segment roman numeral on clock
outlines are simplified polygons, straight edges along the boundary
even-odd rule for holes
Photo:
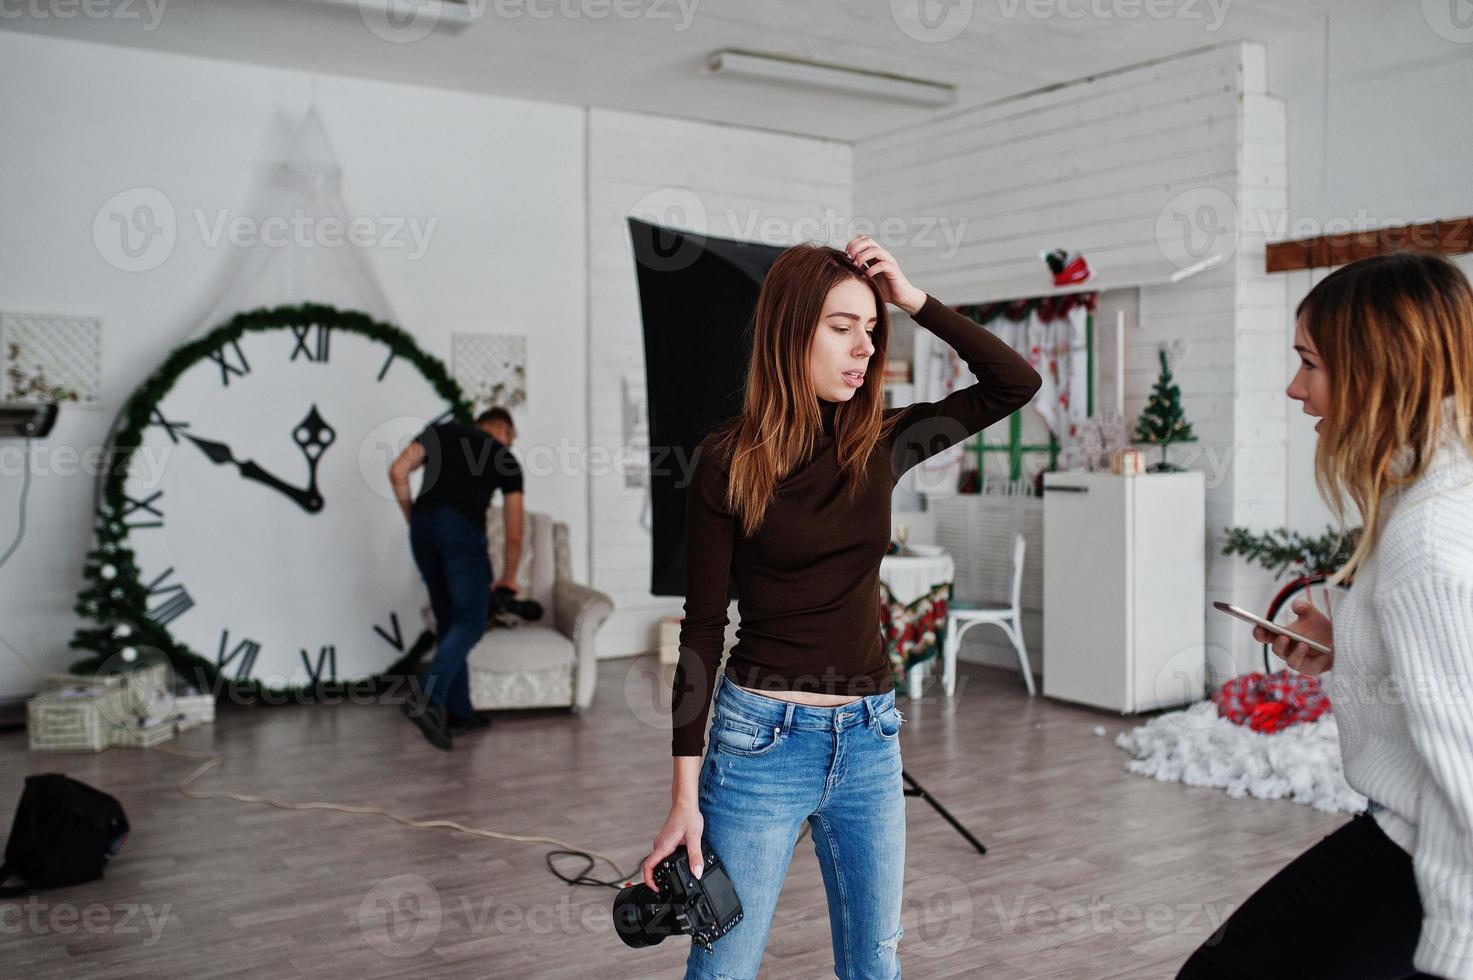
[[[241,349],[237,340],[230,340],[228,344],[235,356],[231,358],[224,344],[216,350],[209,353],[209,358],[217,363],[221,370],[221,377],[222,385],[228,387],[231,375],[242,377],[249,373],[250,366]]]
[[[306,649],[302,649],[300,653],[304,666],[314,685],[319,684],[324,680],[336,680],[336,661],[335,646],[329,645],[323,645],[320,649],[315,667],[310,660]]]
[[[153,504],[164,493],[160,489],[141,501],[124,495],[124,509],[120,517],[127,528],[131,530],[142,528],[158,528],[164,526],[163,518],[165,514]],[[142,519],[130,521],[128,516],[140,511],[156,516],[157,520]]]
[[[374,624],[374,631],[393,647],[396,651],[403,653],[405,649],[402,632],[396,612],[391,612],[390,616],[392,635],[381,626]]]
[[[170,421],[164,416],[159,408],[155,407],[152,412],[152,418],[148,424],[162,426],[173,443],[179,443],[178,431],[189,427],[189,423],[185,422]]]
[[[217,658],[217,666],[222,673],[232,662],[237,664],[234,675],[236,680],[247,679],[250,675],[261,646],[258,642],[248,639],[243,639],[227,654],[227,648],[229,644],[229,629],[224,629],[221,636]]]
[[[194,601],[182,583],[166,583],[165,580],[175,571],[172,565],[146,586],[148,598],[162,597],[161,601],[147,609],[148,616],[160,625],[166,625],[193,606]]]
[[[291,329],[296,339],[290,360],[295,361],[299,353],[303,354],[309,362],[327,363],[329,352],[330,328],[322,325],[292,325]],[[309,334],[312,336],[310,346],[308,340]]]

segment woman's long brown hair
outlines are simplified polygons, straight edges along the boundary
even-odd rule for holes
[[[878,315],[873,334],[874,352],[866,370],[867,381],[850,400],[837,406],[834,422],[837,458],[851,497],[859,492],[871,450],[875,448],[882,426],[884,372],[889,331],[888,310],[876,284],[853,268],[842,250],[806,242],[782,252],[765,277],[754,314],[752,351],[747,371],[744,404],[740,413],[717,430],[710,447],[730,466],[726,500],[746,536],[755,535],[778,485],[795,468],[810,459],[822,426],[818,395],[809,374],[809,353],[828,291],[848,277],[864,282],[874,295]]]
[[[1353,574],[1373,551],[1381,531],[1381,502],[1387,491],[1412,484],[1423,475],[1437,447],[1444,424],[1453,424],[1463,445],[1473,449],[1469,423],[1473,418],[1473,289],[1460,269],[1441,255],[1400,252],[1352,262],[1327,276],[1306,295],[1295,312],[1321,358],[1330,383],[1325,419],[1315,453],[1315,484],[1345,533],[1345,496],[1349,496],[1361,513],[1364,528],[1350,559],[1328,580],[1335,585]],[[1452,395],[1455,419],[1443,419],[1443,400]]]

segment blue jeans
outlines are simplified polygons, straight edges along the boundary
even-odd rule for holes
[[[808,820],[826,891],[836,976],[890,980],[901,976],[897,946],[901,935],[906,817],[899,734],[902,721],[891,690],[835,707],[812,707],[755,694],[730,683],[722,673],[717,679],[708,747],[700,773],[699,806],[704,822],[703,836],[726,866],[743,908],[743,919],[708,952],[692,942],[685,978],[756,978],[777,901],[803,821]]]
[[[411,513],[410,536],[412,553],[427,588],[437,627],[437,649],[423,677],[429,697],[447,708],[450,715],[465,717],[473,713],[468,688],[467,655],[487,630],[490,601],[490,585],[493,579],[485,529],[451,507],[441,506]]]

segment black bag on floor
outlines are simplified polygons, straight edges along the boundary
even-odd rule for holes
[[[42,889],[62,887],[86,882],[102,877],[104,864],[118,851],[130,828],[120,803],[110,795],[57,772],[28,776],[18,805],[0,871],[0,897],[11,897]],[[25,885],[2,886],[12,876],[24,879]]]

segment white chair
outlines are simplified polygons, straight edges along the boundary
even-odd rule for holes
[[[544,619],[519,625],[516,629],[490,628],[471,649],[467,661],[471,705],[478,710],[567,706],[576,714],[588,708],[593,701],[598,673],[595,634],[613,610],[613,599],[601,591],[573,582],[569,528],[546,513],[523,509],[523,546],[517,578],[523,599],[537,600],[544,608]],[[487,510],[487,543],[494,570],[501,572],[505,537],[502,505],[496,504]],[[421,611],[426,630],[435,631],[433,608],[426,602]],[[427,662],[435,653],[432,645],[423,658]]]
[[[955,692],[957,654],[960,647],[961,635],[973,626],[981,624],[994,624],[1006,633],[1016,652],[1029,696],[1035,696],[1035,686],[1023,636],[1021,617],[1021,584],[1026,544],[1024,535],[1018,532],[1014,541],[1012,565],[1011,606],[1005,607],[990,607],[966,602],[954,603],[948,607],[946,639],[943,648],[943,687],[947,696],[953,696]]]

